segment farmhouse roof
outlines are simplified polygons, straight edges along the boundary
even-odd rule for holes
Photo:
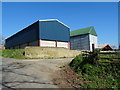
[[[98,48],[104,50],[113,50],[113,48],[108,44],[98,44]]]
[[[89,27],[76,30],[70,32],[70,36],[74,36],[86,34],[91,34],[97,36],[97,34],[93,26]]]

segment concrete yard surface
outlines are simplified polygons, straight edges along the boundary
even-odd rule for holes
[[[69,63],[72,59],[72,58],[55,59],[36,59],[32,60],[34,59],[27,60],[29,59],[24,60],[20,60],[8,58],[4,58],[0,57],[2,61],[2,87],[5,88],[59,88],[57,84],[56,86],[53,82],[54,77],[55,77],[59,74],[55,73],[60,70],[61,70],[61,67]]]

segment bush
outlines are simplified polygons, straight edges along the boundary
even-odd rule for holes
[[[70,64],[70,65],[75,71],[76,72],[81,72],[79,70],[81,69],[79,68],[80,64],[83,62],[83,58],[82,55],[79,55],[75,57]]]
[[[70,64],[70,65],[75,72],[81,74],[82,76],[82,80],[84,80],[80,82],[80,85],[84,88],[120,88],[120,62],[119,60],[115,61],[111,61],[107,62],[107,60],[105,61],[104,59],[104,61],[99,58],[99,51],[95,51],[93,52],[88,53],[90,54],[84,53],[86,54],[76,56],[72,61]]]

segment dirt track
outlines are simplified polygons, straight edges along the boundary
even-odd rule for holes
[[[61,87],[64,88],[68,88],[72,87],[63,79],[62,80],[61,72],[58,71],[62,70],[62,66],[63,66],[69,63],[72,59],[72,58],[57,59],[53,59],[39,60],[38,59],[34,60],[19,60],[7,58],[2,58],[2,86],[6,88],[57,88]]]

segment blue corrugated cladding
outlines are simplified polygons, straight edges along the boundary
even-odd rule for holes
[[[34,40],[39,39],[39,33],[38,35],[39,31],[39,22],[37,22],[33,24],[19,32],[12,36],[6,40],[6,45],[4,46],[9,47],[17,45],[24,43],[26,43]]]
[[[39,35],[40,39],[49,40],[53,40],[62,41],[69,42],[70,40],[70,35],[69,37],[70,32],[68,27],[64,26],[64,25],[57,21],[40,21],[39,25],[40,29],[40,35],[39,33],[40,37]]]

